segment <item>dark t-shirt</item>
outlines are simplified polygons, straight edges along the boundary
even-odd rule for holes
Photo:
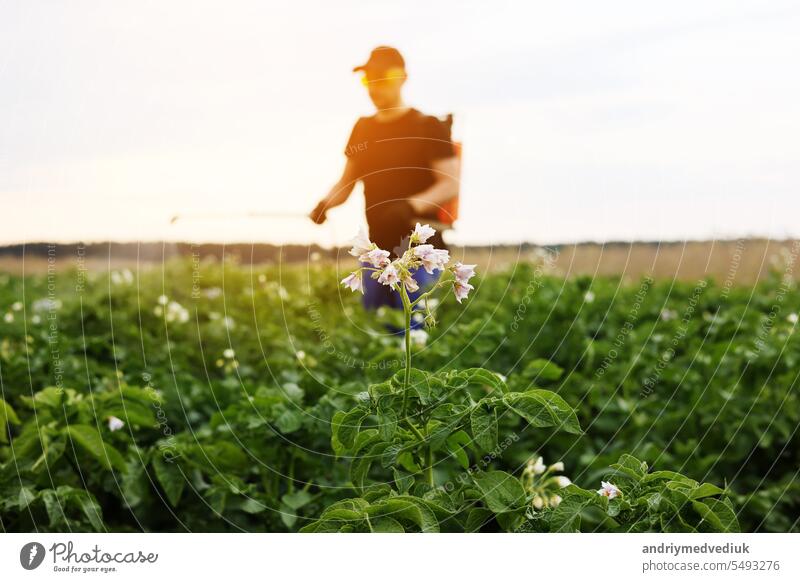
[[[405,114],[388,122],[379,122],[374,117],[362,117],[356,122],[344,153],[355,163],[358,177],[364,184],[367,220],[371,239],[382,248],[393,251],[410,232],[410,210],[404,201],[430,187],[434,182],[434,175],[431,169],[432,161],[451,157],[455,155],[451,138],[450,123],[422,113],[415,109],[410,109]],[[441,249],[444,245],[438,232],[436,238],[428,241]]]

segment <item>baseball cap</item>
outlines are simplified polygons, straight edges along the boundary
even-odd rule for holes
[[[369,58],[367,62],[354,68],[352,72],[364,71],[365,73],[386,71],[395,68],[405,68],[405,62],[402,56],[398,50],[392,47],[386,46],[379,46],[372,50]]]

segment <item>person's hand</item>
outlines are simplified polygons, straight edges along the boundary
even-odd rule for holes
[[[327,215],[326,217],[327,209],[325,202],[321,202],[310,212],[309,216],[314,223],[318,224],[322,224],[326,221]]]

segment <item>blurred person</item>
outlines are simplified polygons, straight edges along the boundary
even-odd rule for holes
[[[441,235],[441,226],[437,220],[444,205],[458,196],[460,164],[451,136],[451,116],[445,121],[425,114],[405,103],[402,92],[407,76],[404,59],[397,49],[381,45],[372,51],[367,62],[352,69],[363,74],[362,81],[376,110],[375,115],[358,118],[345,148],[346,163],[341,177],[309,215],[316,224],[324,224],[328,210],[346,202],[359,179],[363,184],[370,240],[399,257],[407,247],[407,237],[416,222],[428,223],[438,229],[436,235],[427,242],[438,248],[447,249]],[[384,306],[402,309],[399,295],[369,277],[364,278],[364,304],[369,310]],[[439,273],[431,275],[420,269],[413,275],[421,289],[409,295],[414,300],[437,280]]]

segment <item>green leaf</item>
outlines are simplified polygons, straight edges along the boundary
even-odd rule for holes
[[[393,467],[392,470],[397,490],[402,494],[407,493],[414,484],[414,479],[413,475],[405,475],[400,471],[397,468]]]
[[[20,490],[18,497],[18,509],[21,511],[25,509],[36,499],[36,495],[31,489],[23,486]]]
[[[97,460],[99,461],[102,466],[108,470],[116,469],[122,472],[126,469],[126,464],[124,459],[120,453],[113,447],[104,443],[99,432],[93,426],[75,424],[64,427],[64,432],[73,442],[77,444]]]
[[[522,524],[525,520],[524,516],[522,512],[507,512],[507,513],[496,514],[496,521],[503,531],[510,532],[515,532]]]
[[[379,402],[382,397],[394,394],[393,384],[391,380],[377,384],[373,384],[368,387],[368,393],[372,402]]]
[[[252,462],[249,456],[238,446],[232,442],[220,439],[215,442],[199,445],[193,445],[188,448],[191,460],[203,466],[213,473],[224,472],[237,472],[245,470],[252,466]]]
[[[697,500],[706,497],[708,497],[725,494],[724,490],[712,484],[708,483],[704,483],[695,489],[690,493],[689,498],[693,500]]]
[[[323,519],[320,519],[305,526],[299,530],[299,533],[334,533],[338,532],[340,527],[338,523],[333,521],[327,521]]]
[[[246,513],[253,515],[264,512],[268,508],[266,504],[252,497],[245,497],[239,496],[229,502],[229,507],[233,509],[237,509]]]
[[[642,479],[642,483],[650,483],[654,481],[665,480],[683,481],[688,484],[695,483],[695,481],[679,473],[672,471],[663,470],[659,471],[655,471],[646,475]]]
[[[412,393],[416,393],[420,401],[424,405],[429,405],[432,401],[432,397],[434,384],[434,380],[430,374],[416,369],[411,369],[409,389]],[[400,372],[393,377],[393,381],[399,381],[399,376],[404,372]],[[398,386],[402,386],[401,382]]]
[[[474,533],[479,532],[482,527],[491,521],[494,514],[492,511],[484,508],[477,507],[470,509],[465,526],[465,532],[470,533]]]
[[[469,368],[458,373],[458,377],[467,383],[467,385],[474,384],[482,386],[487,386],[493,389],[504,393],[509,390],[504,380],[497,374],[483,368]]]
[[[75,499],[81,510],[91,524],[95,531],[105,531],[102,516],[102,511],[99,504],[89,492],[81,490],[79,490],[74,494]]]
[[[574,410],[559,396],[552,391],[536,389],[520,393],[511,393],[504,396],[503,401],[509,409],[521,416],[535,427],[548,427],[555,426],[567,432],[575,434],[581,434],[580,425]]]
[[[404,528],[398,521],[390,517],[379,517],[369,521],[370,529],[373,533],[404,533]]]
[[[348,523],[353,522],[358,522],[362,521],[364,516],[363,512],[340,508],[336,508],[338,509],[326,510],[323,515],[324,519],[331,521],[335,521]]]
[[[283,385],[282,389],[287,398],[292,401],[298,403],[302,402],[304,394],[304,390],[295,383],[291,382]]]
[[[62,404],[62,400],[66,394],[65,390],[52,386],[44,389],[34,394],[33,399],[29,398],[25,401],[32,406],[30,407],[43,406],[51,408],[56,408]]]
[[[498,425],[496,411],[493,409],[487,411],[480,403],[471,411],[470,420],[472,434],[476,444],[482,451],[486,452],[494,450],[498,444]]]
[[[64,522],[66,518],[62,505],[55,491],[51,489],[48,489],[41,492],[41,497],[44,503],[49,520],[49,526],[54,527]]]
[[[295,511],[300,509],[309,503],[313,500],[313,496],[305,490],[299,490],[293,493],[288,493],[282,496],[281,500],[286,506]]]
[[[204,491],[202,495],[209,509],[214,513],[220,516],[222,516],[225,512],[230,491],[226,486],[214,485]]]
[[[384,442],[379,442],[374,444],[363,452],[362,455],[354,459],[351,464],[350,473],[351,481],[356,489],[360,490],[363,489],[365,481],[372,463],[380,458],[388,444]]]
[[[129,454],[127,461],[127,470],[122,474],[121,485],[122,500],[126,508],[135,508],[150,495],[150,478],[146,472],[146,460],[139,456]]]
[[[556,508],[552,510],[550,517],[550,528],[552,532],[576,532],[580,531],[581,515],[584,509],[589,503],[589,501],[581,497],[566,496]]]
[[[504,471],[489,471],[475,474],[471,477],[483,495],[483,499],[489,509],[496,513],[500,513],[517,510],[525,506],[525,492],[519,480]]]
[[[644,478],[648,470],[647,464],[628,454],[623,454],[616,463],[611,465],[611,468],[617,471],[625,474],[631,477],[638,482]]]
[[[311,502],[314,498],[311,494],[304,490],[299,490],[292,493],[287,493],[281,497],[282,504],[280,508],[280,514],[282,522],[290,529],[292,529],[297,520],[297,511]],[[266,508],[260,504],[262,509]]]
[[[165,493],[170,503],[173,507],[177,506],[179,502],[186,483],[187,478],[176,463],[165,460],[161,455],[156,455],[152,462],[155,472],[158,481]]]
[[[296,510],[289,507],[284,504],[280,505],[280,519],[288,529],[292,529],[297,521],[297,517]]]
[[[711,498],[700,501],[692,501],[692,506],[702,517],[704,521],[710,525],[712,530],[716,532],[731,533],[736,533],[740,532],[739,524],[734,511],[728,504],[722,501]]]
[[[279,431],[284,434],[289,434],[296,431],[302,427],[302,423],[304,416],[302,412],[298,410],[282,407],[282,409],[275,420],[275,424]]]
[[[470,443],[470,437],[463,431],[458,431],[446,439],[446,448],[454,457],[463,469],[467,469],[469,466],[469,459],[463,447]]]
[[[402,519],[410,521],[419,527],[420,531],[424,533],[434,533],[439,532],[439,524],[432,510],[421,500],[417,498],[409,496],[399,496],[385,500],[380,504],[370,508],[369,513],[378,515],[382,517],[390,517],[396,520]]]
[[[388,411],[378,413],[378,428],[381,439],[385,441],[390,441],[393,437],[397,429],[398,421],[396,413],[391,410],[386,410]]]
[[[342,509],[357,513],[361,516],[369,506],[369,502],[360,498],[352,498],[339,501],[334,503],[324,510],[321,517],[325,517],[329,515],[329,512],[340,509]]]
[[[4,433],[6,424],[10,424],[17,425],[21,423],[14,409],[4,399],[0,398],[0,425]]]
[[[563,369],[554,363],[542,358],[531,361],[526,365],[523,373],[526,378],[530,378],[535,381],[537,380],[548,381],[556,381],[563,375]]]
[[[332,436],[347,450],[353,447],[356,436],[360,429],[360,425],[368,412],[362,408],[358,407],[346,412],[339,411],[333,415],[332,424]]]

